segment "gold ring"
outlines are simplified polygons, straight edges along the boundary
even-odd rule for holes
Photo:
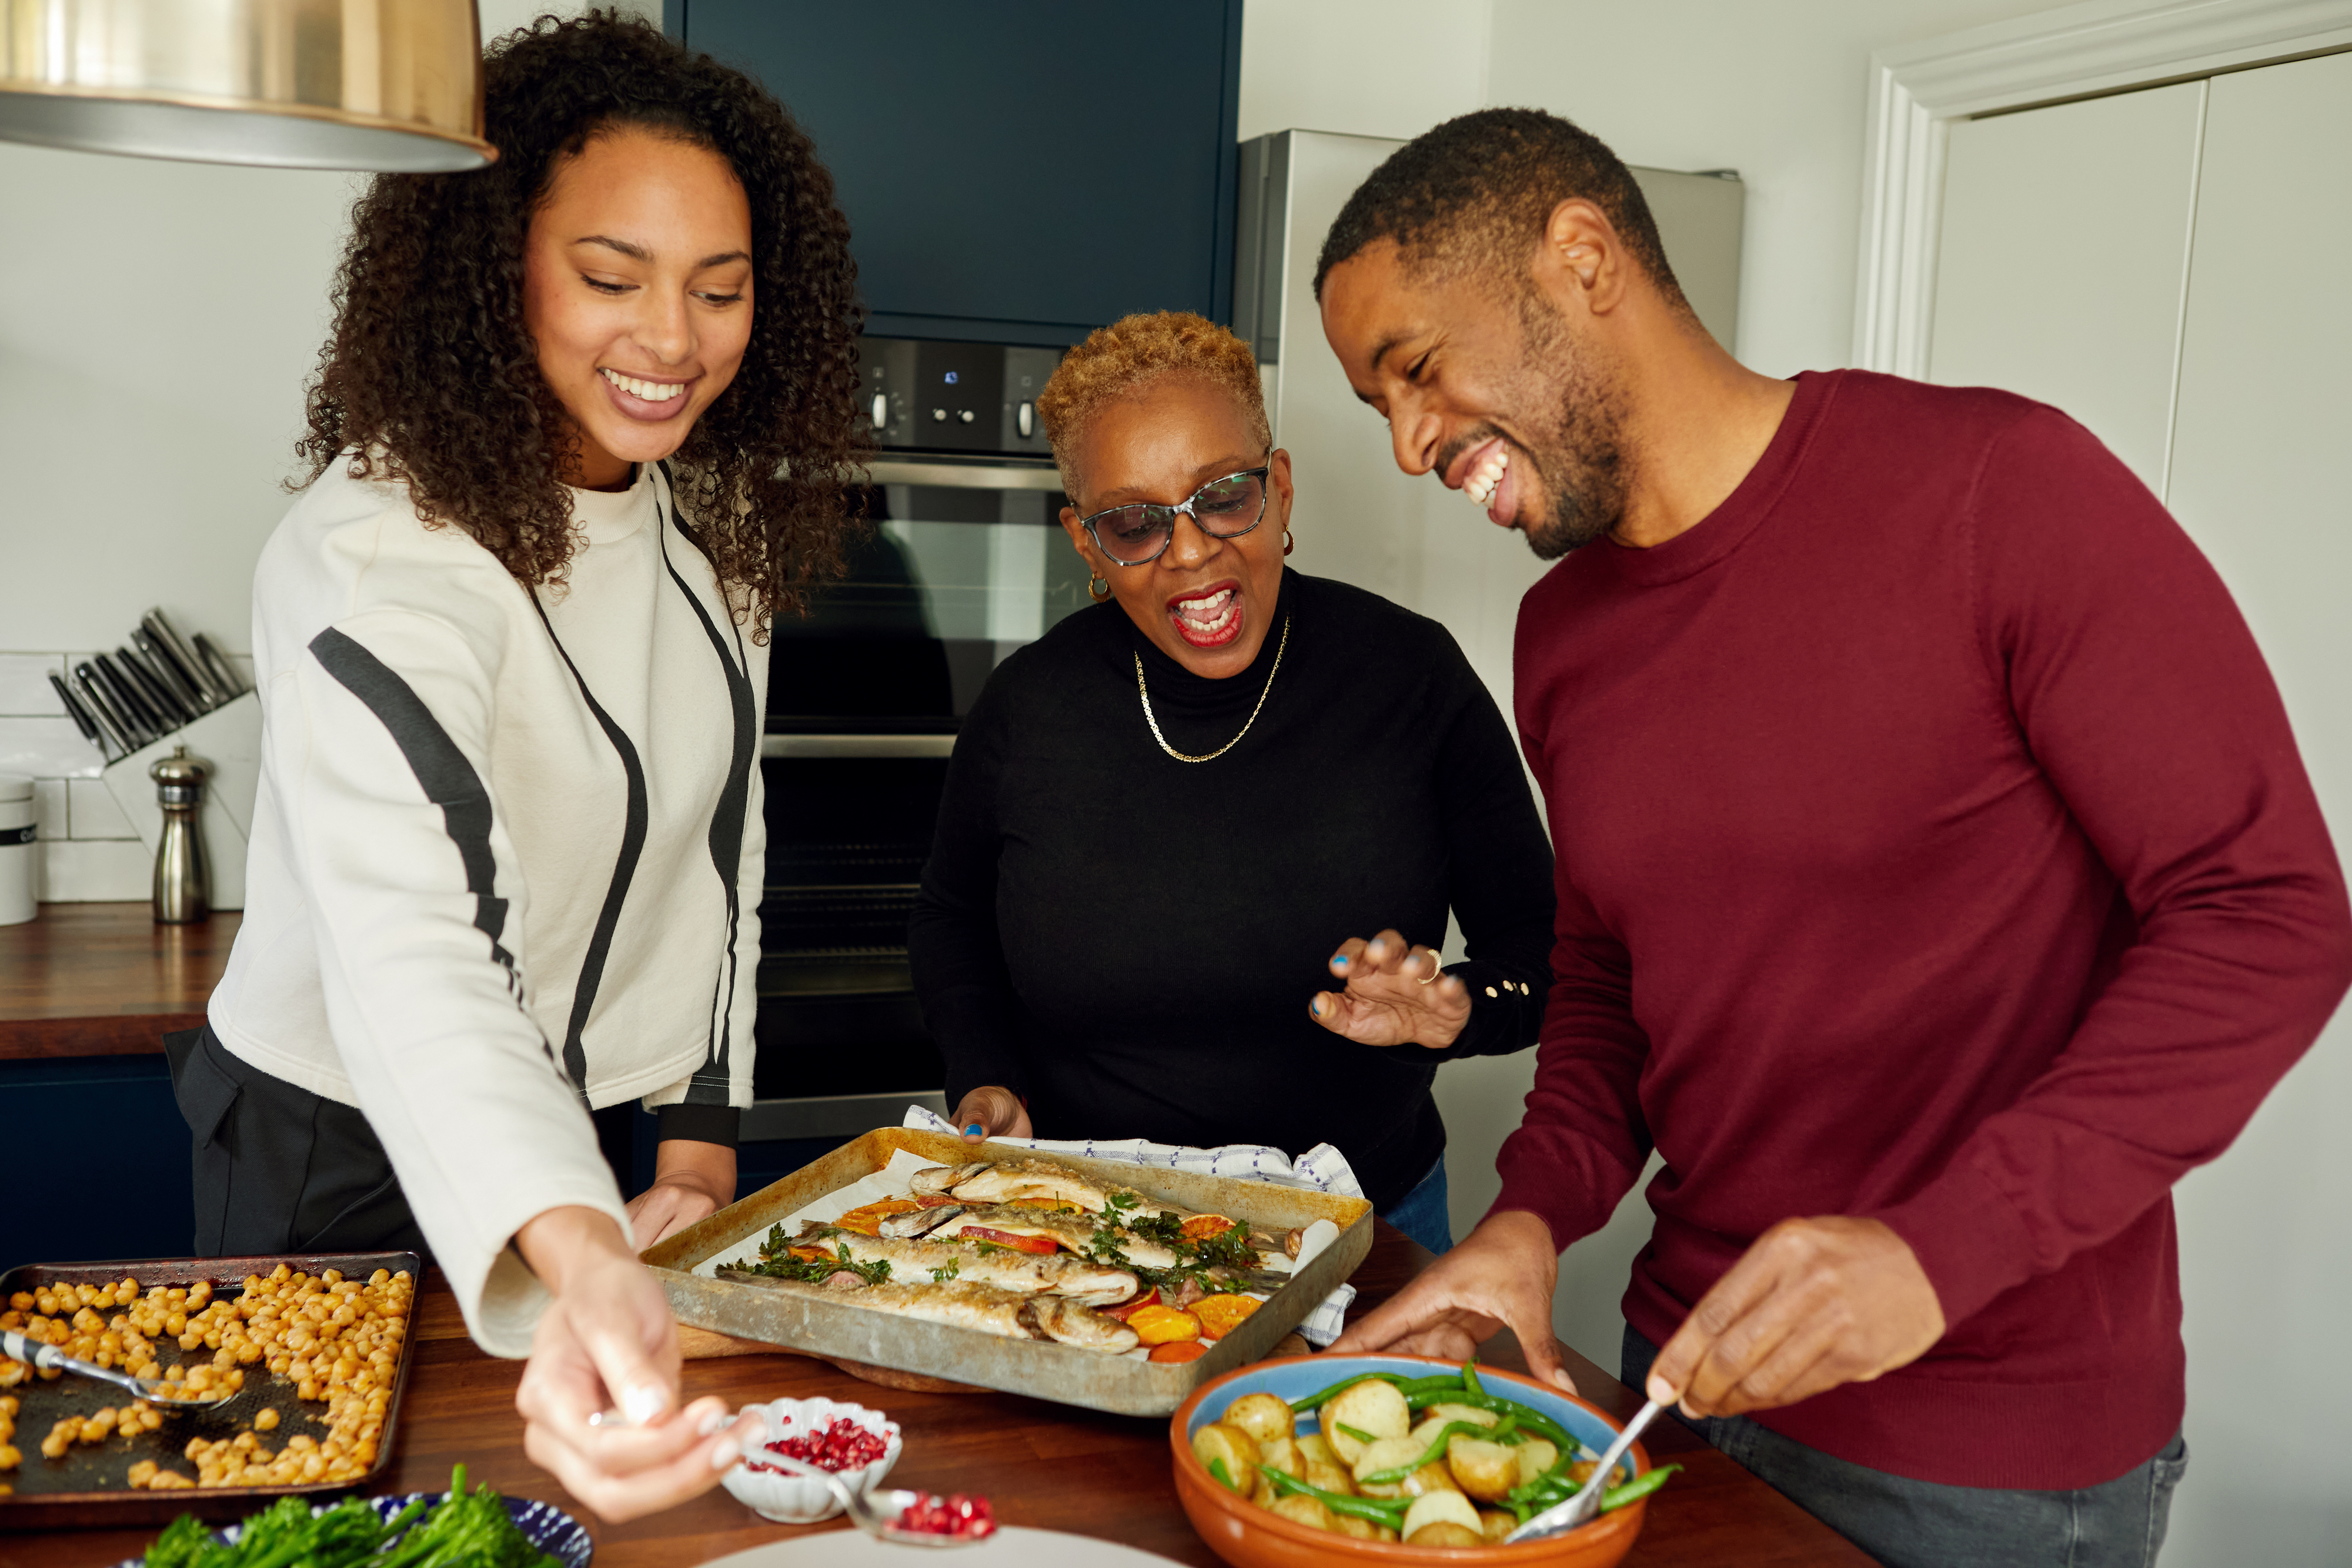
[[[1438,961],[1439,956],[1433,948],[1430,950],[1431,972],[1427,977],[1419,978],[1418,983],[1425,986],[1433,983],[1442,971]]]

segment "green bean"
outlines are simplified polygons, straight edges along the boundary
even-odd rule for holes
[[[1345,1379],[1305,1398],[1291,1402],[1290,1406],[1294,1414],[1303,1414],[1317,1408],[1348,1389],[1369,1381],[1383,1381],[1399,1385],[1406,1381],[1400,1374],[1370,1373]]]
[[[1239,1493],[1242,1490],[1233,1478],[1222,1456],[1216,1456],[1209,1460],[1207,1468],[1213,1478],[1230,1490]]]
[[[1408,1397],[1408,1408],[1416,1410],[1436,1403],[1456,1403],[1502,1415],[1517,1415],[1521,1427],[1553,1442],[1562,1454],[1571,1456],[1580,1450],[1578,1441],[1555,1422],[1528,1406],[1492,1395],[1472,1394],[1465,1391],[1460,1394],[1442,1396],[1423,1396],[1423,1404],[1416,1406],[1412,1398]]]
[[[1461,1380],[1465,1391],[1475,1396],[1484,1396],[1486,1392],[1479,1379],[1476,1369],[1475,1358],[1465,1363],[1462,1368]]]
[[[1344,1423],[1334,1423],[1334,1429],[1351,1437],[1353,1439],[1367,1446],[1381,1440],[1373,1435],[1356,1427]]]
[[[1671,1464],[1650,1469],[1629,1482],[1603,1491],[1599,1511],[1605,1512],[1624,1506],[1654,1491],[1663,1485],[1669,1476],[1681,1469],[1679,1465]]]
[[[1452,1437],[1458,1434],[1470,1434],[1491,1439],[1507,1434],[1516,1425],[1516,1416],[1506,1416],[1495,1427],[1486,1427],[1475,1422],[1455,1421],[1447,1423],[1423,1454],[1410,1463],[1370,1473],[1358,1479],[1367,1484],[1390,1484],[1403,1480],[1423,1466],[1435,1461],[1444,1453]]]
[[[1262,1463],[1257,1468],[1277,1490],[1286,1494],[1311,1496],[1336,1513],[1347,1514],[1397,1530],[1412,1500],[1374,1500],[1326,1491]]]

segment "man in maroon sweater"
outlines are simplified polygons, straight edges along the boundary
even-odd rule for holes
[[[1501,1152],[1502,1197],[1471,1237],[1339,1344],[1457,1354],[1507,1324],[1538,1370],[1565,1381],[1549,1325],[1559,1251],[1603,1224],[1655,1148],[1665,1165],[1646,1193],[1657,1222],[1625,1296],[1627,1378],[1693,1416],[1710,1438],[1889,1563],[2149,1563],[2181,1468],[2184,1386],[2171,1184],[2221,1152],[2328,1019],[2352,976],[2346,886],[2270,676],[2226,590],[2157,500],[2081,426],[2025,399],[1844,371],[1778,382],[1745,371],[1699,327],[1674,280],[1637,186],[1605,146],[1550,115],[1492,110],[1443,125],[1399,152],[1354,195],[1326,243],[1318,286],[1326,332],[1359,393],[1390,422],[1398,464],[1467,491],[1557,565],[1523,601],[1515,659],[1521,740],[1546,798],[1559,870],[1555,982],[1525,1122]]]

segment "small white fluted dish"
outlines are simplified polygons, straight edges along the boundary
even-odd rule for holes
[[[904,1447],[899,1427],[881,1412],[853,1403],[815,1398],[778,1400],[743,1407],[729,1425],[740,1432],[742,1451],[746,1460],[761,1461],[763,1445],[790,1437],[803,1437],[846,1419],[881,1436],[887,1447],[882,1458],[866,1466],[837,1473],[851,1490],[863,1492],[879,1485],[897,1462]],[[821,1480],[779,1471],[756,1471],[740,1463],[726,1473],[722,1483],[732,1497],[769,1521],[790,1524],[812,1524],[841,1513],[841,1503]]]

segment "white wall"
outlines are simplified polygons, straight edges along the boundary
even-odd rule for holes
[[[1489,57],[1490,6],[1486,0],[1245,0],[1238,134],[1244,141],[1272,131],[1300,129],[1407,139],[1448,118],[1482,107]]]
[[[295,471],[292,443],[301,427],[302,389],[330,323],[327,290],[359,176],[120,158],[0,142],[0,465],[10,479],[0,523],[0,770],[36,776],[42,847],[40,897],[54,900],[146,898],[150,869],[125,821],[95,782],[100,758],[63,717],[41,674],[65,658],[121,645],[145,609],[160,603],[184,632],[207,632],[226,650],[249,650],[250,577],[260,547],[290,502],[281,485]],[[485,0],[480,8],[486,37],[580,5]]]
[[[1868,57],[1872,50],[2053,7],[2044,0],[1662,0],[1630,5],[1612,0],[1494,0],[1488,102],[1542,108],[1566,116],[1607,141],[1626,162],[1677,170],[1738,169],[1748,188],[1738,355],[1753,368],[1776,375],[1842,365],[1849,361],[1858,250]]]

